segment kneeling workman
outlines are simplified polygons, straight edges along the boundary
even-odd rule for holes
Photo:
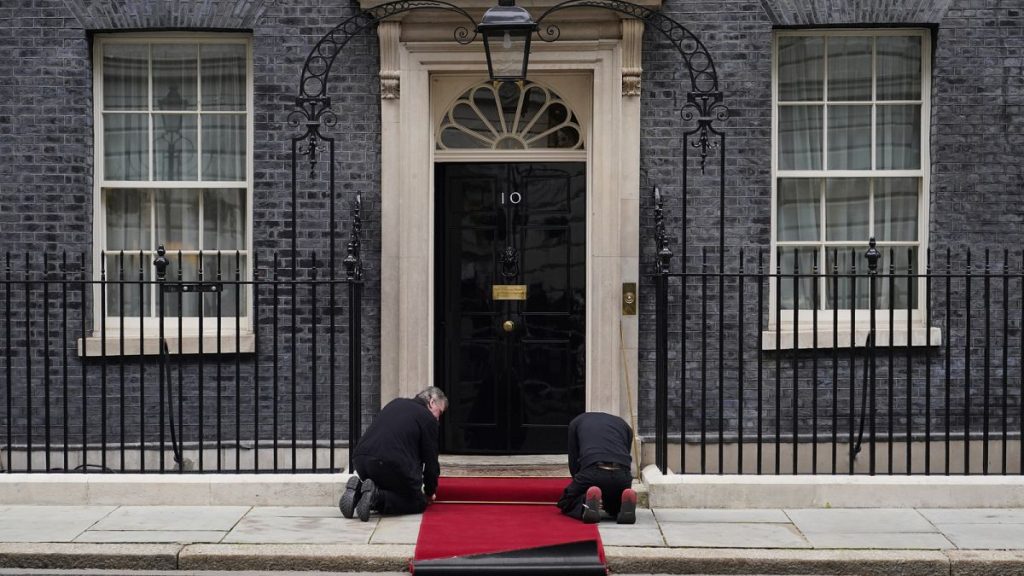
[[[384,407],[355,447],[354,458],[355,475],[349,479],[338,506],[344,517],[351,518],[356,514],[362,522],[368,521],[371,511],[376,511],[383,515],[393,515],[421,513],[436,493],[440,471],[438,459],[439,419],[448,404],[446,396],[438,387],[428,387],[411,399],[401,398],[391,401]]]
[[[635,524],[637,495],[630,487],[632,482],[630,447],[633,432],[626,422],[617,416],[598,412],[580,414],[571,421],[568,430],[568,465],[573,478],[566,488],[558,504],[563,513],[588,523],[600,522],[602,508],[621,524]]]

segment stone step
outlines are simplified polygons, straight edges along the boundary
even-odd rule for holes
[[[439,459],[442,476],[465,477],[469,476],[492,477],[569,477],[567,455],[506,455],[490,456],[468,455],[441,455]]]
[[[490,456],[468,455],[449,455],[439,456],[442,476],[461,477],[569,477],[567,455],[504,455]],[[639,508],[649,508],[649,503],[647,487],[641,480],[634,480],[633,487],[637,492]]]

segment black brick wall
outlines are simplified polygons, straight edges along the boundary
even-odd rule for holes
[[[1012,0],[931,0],[906,6],[884,0],[846,4],[812,0],[667,0],[663,11],[698,34],[713,55],[731,117],[721,125],[726,132],[725,246],[730,263],[744,247],[750,271],[758,248],[767,248],[770,235],[771,44],[773,27],[852,25],[925,25],[934,30],[931,139],[930,246],[943,252],[949,246],[961,261],[965,247],[992,248],[998,262],[1005,247],[1019,260],[1024,236],[1020,151],[1024,137],[1024,9]],[[92,34],[151,29],[251,31],[254,45],[255,131],[254,246],[267,279],[273,253],[280,250],[281,276],[291,267],[291,140],[297,129],[286,124],[303,60],[317,39],[356,9],[356,3],[321,0],[146,2],[140,0],[111,2],[17,0],[0,5],[0,210],[0,252],[13,252],[17,264],[27,250],[38,267],[41,252],[78,254],[92,249]],[[713,155],[703,176],[691,150],[685,229],[683,223],[681,159],[687,125],[679,116],[689,80],[670,44],[650,30],[645,38],[642,114],[642,255],[640,359],[641,430],[650,433],[653,396],[653,297],[650,277],[653,252],[653,213],[649,187],[657,183],[666,193],[675,270],[680,270],[680,240],[687,240],[687,270],[699,269],[702,249],[717,267],[719,213],[717,157]],[[338,249],[348,237],[347,205],[356,192],[362,193],[367,287],[363,318],[364,406],[379,404],[380,145],[376,39],[371,35],[354,40],[337,63],[331,88],[340,122],[329,132],[336,140]],[[43,421],[42,302],[36,297],[28,307],[34,317],[27,338],[33,351],[30,421],[24,401],[27,369],[24,320],[8,319],[11,330],[12,418],[17,442]],[[315,251],[319,275],[326,274],[330,228],[324,156],[315,183],[300,165],[298,226],[301,276],[309,275]],[[323,314],[330,304],[323,292],[317,294],[320,323],[314,355],[309,306],[297,308],[296,396],[309,402],[311,358],[329,356]],[[744,317],[746,382],[753,382],[755,292],[749,287],[742,315],[733,295],[725,300],[726,341],[737,339],[736,321]],[[278,371],[285,377],[281,429],[290,435],[291,347],[290,295],[282,288]],[[138,363],[128,363],[124,383],[125,426],[136,437],[142,411],[150,423],[159,408],[147,383],[145,411],[139,409]],[[72,292],[69,309],[72,336],[62,337],[59,313],[50,311],[50,346],[69,349],[69,373],[80,374],[82,366],[71,348],[81,322],[80,299]],[[254,360],[250,355],[241,363],[243,437],[250,433],[256,395],[266,424],[273,390],[246,390]],[[724,373],[726,416],[733,428],[740,417],[753,427],[752,389],[745,389],[746,409],[739,413],[736,371]],[[702,322],[692,287],[689,303],[687,374],[698,377]],[[120,365],[108,365],[108,423],[109,434],[120,433]],[[184,404],[193,421],[198,409],[197,361],[183,362]],[[87,363],[88,421],[99,420],[101,363]],[[801,394],[818,385],[823,406],[831,402],[831,375],[816,384],[806,377],[809,357],[798,358]],[[234,358],[223,357],[223,410],[234,411]],[[838,391],[839,410],[848,415],[848,352],[842,351]],[[1020,345],[1019,290],[1010,302],[1009,345]],[[910,378],[916,426],[922,424],[921,365]],[[783,356],[781,396],[784,408],[792,404],[791,358]],[[263,332],[259,363],[263,375],[273,370],[272,343]],[[711,302],[707,353],[717,355],[717,306]],[[340,374],[346,369],[344,325],[339,319],[336,364]],[[679,349],[675,349],[669,394],[679,406]],[[215,391],[208,382],[204,391],[204,420],[212,427]],[[82,418],[80,404],[71,404],[67,424],[73,443]],[[691,386],[685,401],[691,425],[701,398]],[[298,409],[298,435],[311,435],[309,413]],[[893,372],[895,389],[901,396],[907,379],[898,362]],[[49,375],[58,381],[62,374],[62,356],[54,352]],[[679,292],[673,293],[673,330],[679,339]],[[716,406],[717,367],[710,366],[711,406]],[[963,361],[953,360],[950,377],[963,381]],[[317,385],[323,405],[326,367],[320,363]],[[944,334],[955,350],[963,346],[964,333]],[[11,296],[14,309],[26,308],[17,286]],[[937,322],[944,323],[944,299],[935,300]],[[147,382],[155,382],[155,362],[146,359]],[[1015,408],[1020,406],[1019,387],[1006,399]],[[259,300],[265,311],[273,305],[269,290]],[[726,348],[726,365],[736,364],[736,350]],[[83,393],[72,378],[69,394],[78,399]],[[954,311],[965,300],[962,290],[954,293]],[[764,404],[774,405],[774,390],[767,390]],[[764,356],[766,375],[776,356]],[[956,312],[953,327],[962,325],[963,312]],[[7,415],[0,410],[0,430],[5,430]],[[887,358],[878,373],[888,379]],[[205,362],[206,378],[216,364]]]
[[[984,248],[990,248],[993,271],[1003,267],[1003,250],[1010,250],[1010,270],[1020,270],[1024,211],[1019,203],[1024,185],[1018,150],[1024,129],[1022,65],[1024,61],[1024,12],[1017,2],[946,0],[902,4],[883,1],[841,4],[798,0],[715,2],[668,0],[663,11],[697,33],[714,56],[731,118],[722,124],[727,134],[725,237],[727,270],[736,270],[739,249],[745,248],[746,271],[757,271],[757,249],[768,250],[770,239],[771,44],[773,27],[924,25],[933,31],[929,244],[944,267],[947,247],[953,252],[954,269],[963,267],[967,250],[972,248],[975,273],[980,272]],[[702,397],[711,411],[706,425],[716,434],[719,400],[723,401],[726,434],[735,434],[739,419],[749,435],[756,430],[756,286],[745,287],[745,308],[741,316],[735,281],[725,283],[723,395],[718,396],[719,302],[717,279],[709,277],[707,317],[701,314],[699,279],[690,280],[686,302],[686,398],[681,402],[681,290],[675,280],[671,293],[669,388],[671,430],[677,434],[684,404],[688,433],[698,432]],[[702,250],[707,250],[710,271],[718,271],[719,213],[717,156],[703,177],[692,160],[685,229],[683,223],[680,122],[677,111],[688,87],[678,72],[678,56],[658,35],[648,32],[645,38],[641,142],[644,189],[657,184],[670,195],[666,205],[675,258],[672,270],[681,271],[682,235],[688,240],[686,270],[700,271]],[[966,292],[962,280],[954,280],[949,304],[952,313],[947,326],[945,294],[940,283],[933,286],[933,324],[944,327],[943,340],[952,349],[949,375],[945,374],[945,348],[913,349],[910,374],[912,429],[924,430],[926,355],[931,358],[932,430],[944,429],[944,385],[947,375],[953,386],[951,426],[963,428],[964,389],[970,380],[972,430],[980,429],[983,391],[983,281],[972,283],[972,370],[965,374]],[[850,414],[850,353],[840,350],[836,391],[833,395],[831,349],[818,354],[818,378],[811,377],[812,354],[763,354],[764,405],[762,430],[774,431],[776,396],[781,396],[783,434],[792,431],[793,367],[798,370],[799,431],[810,433],[812,390],[817,387],[821,417],[817,429],[829,434],[831,402],[836,395],[840,437]],[[1008,302],[1004,302],[1000,282],[991,285],[990,397],[994,426],[1000,426],[1003,402],[1001,353],[1004,342],[1009,351],[1006,400],[1011,430],[1019,430],[1020,390],[1021,286],[1013,279]],[[648,275],[641,281],[640,400],[643,433],[653,433],[654,365],[654,283]],[[888,406],[890,388],[894,394],[894,429],[906,430],[907,351],[897,350],[889,371],[889,349],[882,349],[878,363],[878,406]],[[653,272],[653,198],[642,194],[642,274]],[[856,352],[855,410],[858,414],[865,356]],[[738,369],[739,318],[746,343],[742,379]],[[780,362],[780,387],[776,394],[775,362]],[[705,373],[709,391],[704,398],[699,387]],[[1008,315],[1008,331],[1002,332],[1003,310]],[[740,414],[740,385],[745,406]],[[888,419],[887,410],[881,411],[880,422]]]
[[[60,252],[70,252],[69,276],[80,279],[80,254],[85,252],[87,275],[91,275],[93,198],[92,35],[143,30],[239,31],[252,33],[254,52],[254,137],[253,246],[263,281],[273,277],[273,256],[279,255],[279,278],[290,278],[292,263],[291,141],[305,127],[289,125],[303,62],[317,39],[357,10],[355,4],[323,1],[70,2],[25,0],[0,6],[0,40],[7,54],[0,62],[0,252],[13,254],[12,279],[23,280],[27,252],[33,281],[42,278],[42,253],[50,253],[49,278],[58,278]],[[6,436],[8,397],[14,443],[25,443],[30,429],[36,447],[45,441],[44,423],[49,416],[53,442],[81,443],[83,411],[89,424],[88,443],[99,442],[105,417],[107,441],[156,441],[159,436],[159,367],[155,357],[80,361],[74,349],[82,324],[80,285],[69,285],[67,334],[60,309],[61,287],[54,283],[45,304],[42,284],[34,281],[27,297],[22,284],[11,285],[9,316],[0,328],[12,376],[0,385],[0,428]],[[317,437],[328,437],[330,395],[329,364],[336,370],[336,438],[347,437],[347,286],[338,284],[334,300],[336,323],[334,350],[330,350],[330,286],[318,285],[315,331],[309,284],[299,284],[293,332],[291,287],[279,287],[277,355],[269,321],[261,325],[259,355],[205,354],[201,368],[197,356],[171,359],[176,404],[179,387],[185,416],[184,441],[197,440],[200,404],[207,447],[216,433],[218,403],[223,414],[222,434],[232,440],[238,425],[242,439],[252,439],[258,401],[261,437],[269,439],[275,391],[270,376],[278,369],[279,437],[312,439],[313,363],[316,358]],[[371,31],[351,41],[331,74],[337,124],[324,130],[336,143],[335,232],[335,275],[344,279],[343,260],[350,230],[350,208],[356,193],[362,194],[364,278],[362,357],[365,423],[379,404],[380,147],[377,40]],[[324,146],[313,181],[308,163],[300,158],[297,167],[298,278],[310,279],[314,265],[320,279],[330,276],[330,192],[327,184],[328,150]],[[273,291],[266,285],[260,291],[261,316],[274,309]],[[257,363],[262,383],[258,391],[250,386]],[[65,361],[68,375],[67,406],[63,405]],[[235,270],[227,257],[224,276],[232,280]],[[43,339],[43,317],[49,320],[49,338]],[[0,291],[5,313],[7,293]],[[48,371],[43,359],[49,345]],[[91,310],[85,324],[91,330]]]

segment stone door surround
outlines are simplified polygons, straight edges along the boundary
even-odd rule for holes
[[[621,316],[621,295],[623,282],[639,282],[639,90],[641,22],[603,11],[568,11],[560,15],[561,38],[553,43],[534,42],[530,63],[530,78],[547,84],[572,102],[575,111],[586,110],[588,180],[586,409],[618,414],[629,420],[629,407],[636,407],[637,359],[637,316]],[[381,270],[381,403],[412,394],[432,382],[434,322],[434,194],[435,132],[444,95],[454,96],[487,76],[481,41],[464,46],[452,41],[451,30],[461,24],[448,15],[410,12],[399,22],[384,22],[377,28],[381,45],[382,199],[382,262],[391,263]],[[556,160],[557,151],[540,152],[529,160]],[[491,151],[490,161],[513,161],[504,151]],[[490,4],[464,6],[477,16]],[[522,5],[538,15],[544,8],[530,1]]]

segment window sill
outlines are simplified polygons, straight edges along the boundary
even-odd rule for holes
[[[851,348],[851,327],[839,325],[838,331],[832,326],[817,326],[817,346],[815,347],[815,330],[809,326],[802,326],[797,329],[795,338],[793,327],[784,325],[780,336],[775,329],[762,331],[762,351],[785,350],[794,350],[794,340],[800,349],[812,349]],[[940,346],[943,340],[940,327],[927,328],[923,325],[913,327],[910,331],[911,346],[917,347],[932,346]],[[891,333],[891,345],[897,347],[906,347],[908,343],[908,331],[906,326],[896,326]],[[890,346],[890,330],[888,326],[876,326],[876,338],[875,347],[886,348]],[[870,327],[858,324],[854,336],[855,347],[860,348],[866,347]]]
[[[200,341],[202,339],[202,351],[204,355],[217,354],[218,336],[213,333],[202,337],[198,335],[185,335],[181,338],[180,349],[177,334],[165,336],[169,355],[179,355],[198,354]],[[77,339],[77,353],[79,357],[102,357],[104,344],[106,357],[116,357],[122,355],[120,335],[108,333],[104,339],[97,335],[90,336],[84,339],[84,355],[82,338]],[[160,354],[159,336],[125,336],[123,346],[123,356],[156,356]],[[252,353],[255,349],[255,339],[252,333],[244,332],[238,335],[234,333],[222,333],[219,338],[221,354]]]

